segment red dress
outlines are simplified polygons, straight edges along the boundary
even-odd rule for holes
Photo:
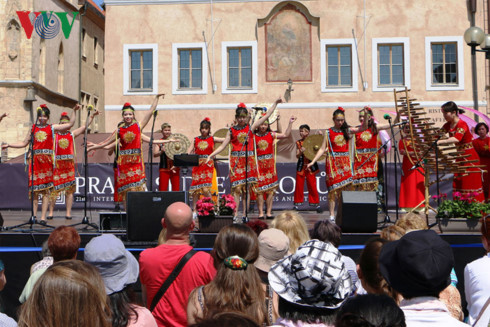
[[[456,145],[459,151],[464,153],[465,155],[469,155],[469,157],[461,159],[462,166],[466,167],[470,167],[474,165],[479,165],[479,157],[472,144],[472,136],[467,125],[463,120],[459,120],[455,127],[451,129],[449,121],[443,125],[443,129],[448,133],[450,137],[454,137],[459,141]],[[479,195],[472,197],[478,201],[484,201],[484,196],[482,186],[482,176],[480,168],[468,168],[467,171],[477,171],[474,173],[469,173],[464,176],[457,174],[454,175],[453,186],[453,191],[462,193],[463,194],[479,193]],[[477,163],[464,164],[465,161],[471,161],[477,159]]]
[[[206,164],[207,157],[214,151],[214,139],[211,135],[206,138],[199,136],[194,138],[194,148],[195,154],[199,156],[199,166],[193,167],[192,172],[192,181],[189,192],[190,194],[197,193],[201,194],[205,192],[209,192],[212,186],[212,180],[214,168],[214,162],[212,159]]]
[[[128,126],[124,125],[118,128],[119,149],[118,154],[118,173],[117,180],[118,196],[121,201],[125,201],[127,191],[145,191],[145,172],[141,147],[141,131],[138,123],[135,122]]]
[[[328,196],[329,200],[334,200],[339,196],[341,191],[346,189],[353,181],[352,176],[351,163],[349,155],[349,145],[348,140],[346,140],[342,132],[332,127],[326,131],[327,143],[326,170],[326,184],[328,192]]]
[[[169,191],[169,182],[171,182],[171,191],[180,191],[180,167],[174,167],[174,161],[168,157],[163,150],[160,156],[159,171],[159,191]],[[160,147],[164,149],[162,144]],[[165,140],[163,137],[161,140]]]
[[[425,183],[424,170],[422,167],[412,170],[411,169],[417,161],[414,154],[414,150],[410,138],[406,137],[400,140],[398,146],[401,153],[403,153],[402,169],[402,173],[400,186],[399,203],[399,208],[413,208],[419,205],[425,198]],[[425,203],[420,206],[425,206]]]
[[[258,172],[258,184],[255,190],[257,194],[268,193],[274,193],[278,186],[278,180],[276,168],[275,155],[274,141],[276,137],[275,133],[268,131],[263,135],[258,133],[254,133],[254,137],[256,149]]]
[[[41,195],[46,195],[50,194],[53,187],[53,175],[54,133],[51,125],[47,125],[43,126],[39,125],[33,125],[32,130],[34,137],[33,151],[34,155],[33,167],[34,173],[32,182],[32,173],[30,161],[29,162],[29,198],[31,195],[31,191],[34,191],[35,196]]]
[[[301,154],[298,158],[296,170],[296,180],[294,196],[294,205],[298,206],[302,204],[304,200],[304,184],[306,180],[309,205],[315,207],[319,205],[319,196],[316,179],[316,174],[320,171],[317,162],[309,169],[307,169],[307,166],[311,161],[303,155],[305,154]],[[297,140],[296,146],[299,151],[303,146],[304,140]]]
[[[55,142],[56,146],[55,151],[55,160],[54,175],[53,179],[54,183],[54,196],[64,191],[65,193],[70,194],[74,193],[76,184],[75,179],[74,145],[74,138],[72,132],[67,132],[63,133],[55,133]]]
[[[232,192],[241,192],[242,188],[245,184],[247,175],[248,184],[253,185],[257,183],[257,168],[256,166],[252,135],[250,131],[250,125],[243,126],[245,127],[234,126],[230,128],[230,132],[231,138],[230,142],[231,146],[230,161],[230,180]],[[247,148],[247,152],[245,151],[244,144],[247,138],[247,134],[249,137]],[[247,173],[245,170],[246,154],[248,155]]]
[[[372,130],[368,129],[355,134],[356,150],[354,161],[354,170],[353,183],[358,189],[368,191],[375,191],[378,187],[378,175],[377,177],[378,166],[377,143],[377,133],[373,135]]]
[[[486,136],[484,139],[478,138],[473,140],[472,143],[475,149],[479,156],[481,165],[485,165],[487,168],[483,168],[488,172],[483,172],[483,191],[485,196],[485,200],[489,200],[490,174],[489,176],[490,168],[490,137]]]

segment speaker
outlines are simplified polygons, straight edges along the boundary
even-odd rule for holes
[[[342,191],[341,196],[341,201],[337,213],[336,222],[341,228],[343,233],[374,233],[377,229],[377,201],[376,192],[362,191]]]
[[[118,230],[126,230],[127,226],[126,212],[115,211],[117,212],[99,212],[99,225],[101,231]]]
[[[156,241],[162,228],[161,220],[164,216],[166,210],[169,205],[175,202],[185,202],[185,192],[127,192],[127,217],[128,221],[127,232],[128,241]]]

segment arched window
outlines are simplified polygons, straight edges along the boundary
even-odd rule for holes
[[[6,35],[8,55],[11,61],[15,61],[17,58],[19,53],[20,31],[20,26],[18,22],[16,20],[12,19],[7,25]]]
[[[64,56],[63,45],[61,42],[60,45],[58,55],[58,78],[57,83],[58,81],[58,92],[63,94],[64,90]]]

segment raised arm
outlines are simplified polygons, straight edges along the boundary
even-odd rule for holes
[[[288,138],[290,136],[292,128],[293,123],[295,122],[297,118],[295,116],[291,116],[289,120],[289,123],[287,128],[285,132],[286,133],[279,133],[279,131],[276,135],[277,138],[280,139]]]
[[[157,94],[154,99],[152,104],[149,110],[140,122],[140,127],[142,131],[146,126],[150,120],[158,104],[160,97],[163,99],[165,95],[165,94],[161,93],[163,94]]]
[[[2,119],[8,116],[8,113],[2,113],[4,114],[0,115],[0,121],[1,123]]]
[[[317,152],[314,158],[307,166],[307,168],[309,168],[314,165],[323,154],[325,152],[327,144],[327,139],[328,135],[324,135],[326,136],[323,139],[323,141],[321,147]]]
[[[52,127],[54,131],[66,131],[72,128],[74,125],[76,117],[75,112],[79,110],[81,105],[77,104],[73,107],[73,111],[70,117],[70,121],[68,123],[62,124],[53,124]]]
[[[90,143],[88,143],[88,147],[87,149],[88,151],[95,150],[102,148],[116,141],[116,136],[117,130],[115,130],[111,135],[111,136],[102,142],[98,144]]]
[[[280,122],[280,114],[278,113],[276,121],[277,128],[276,131],[279,135],[280,134],[284,131],[282,131],[282,126]]]
[[[7,143],[2,145],[2,151],[3,149],[12,148],[22,148],[26,147],[29,143],[31,137],[32,129],[33,128],[30,128],[24,140],[20,142],[12,143]]]
[[[82,126],[76,129],[72,132],[74,137],[76,137],[83,133],[84,133],[85,129],[86,126],[90,126],[93,121],[94,117],[100,113],[96,110],[95,110],[93,114],[89,116],[89,122]]]
[[[251,127],[251,130],[254,131],[264,122],[270,117],[276,108],[279,103],[282,103],[282,99],[280,98],[278,98],[274,103],[271,108],[272,109],[267,110],[266,114],[263,116],[262,116],[256,121],[254,123]]]
[[[226,146],[230,143],[231,138],[230,131],[228,130],[225,138],[222,144],[207,157],[206,163],[215,156],[219,153],[224,150]]]

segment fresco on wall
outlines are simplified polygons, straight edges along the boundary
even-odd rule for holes
[[[287,5],[278,12],[266,25],[265,31],[266,35],[266,60],[267,64],[266,71],[266,78],[268,82],[286,81],[290,78],[294,81],[312,81],[311,52],[311,25],[303,14],[292,5]]]

